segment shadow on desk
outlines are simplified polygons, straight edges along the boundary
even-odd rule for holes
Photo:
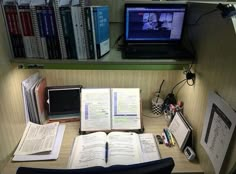
[[[173,169],[175,164],[173,158],[167,158],[154,161],[144,163],[129,165],[121,165],[111,166],[106,168],[102,167],[95,167],[80,169],[47,169],[37,168],[19,167],[17,171],[17,174],[128,174],[158,174],[170,174]]]

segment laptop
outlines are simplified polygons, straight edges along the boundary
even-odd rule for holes
[[[125,14],[124,15],[124,47],[122,50],[122,58],[127,59],[166,59],[164,58],[173,59],[184,59],[188,58],[192,60],[193,56],[182,44],[183,30],[185,16],[187,8],[187,4],[175,3],[176,4],[170,3],[126,3],[124,9]]]

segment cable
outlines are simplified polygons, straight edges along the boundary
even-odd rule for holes
[[[174,89],[180,84],[185,81],[187,81],[187,79],[184,79],[182,80],[175,85],[172,89],[171,93],[173,94]]]
[[[115,41],[113,46],[111,47],[114,48],[122,38],[124,34],[123,33],[119,36],[118,37]]]
[[[192,25],[193,26],[197,24],[200,20],[201,18],[205,16],[215,12],[219,10],[220,9],[215,8],[217,9],[214,9],[205,13],[201,14],[195,22],[191,24],[187,24],[190,25]]]

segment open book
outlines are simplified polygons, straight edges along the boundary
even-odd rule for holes
[[[137,130],[141,129],[140,106],[140,89],[138,88],[83,88],[81,94],[81,131],[98,131],[121,130]]]
[[[112,165],[127,165],[145,162],[156,160],[160,159],[159,151],[156,144],[153,134],[139,134],[128,132],[110,132],[108,135],[104,132],[91,133],[91,134],[76,136],[70,158],[68,164],[68,168],[81,168],[92,167],[97,166],[108,167]]]

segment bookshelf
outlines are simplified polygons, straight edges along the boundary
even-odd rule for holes
[[[57,59],[28,58],[22,57],[24,58],[15,58],[8,52],[7,56],[12,64],[16,65],[21,69],[71,69],[94,70],[182,70],[186,66],[192,63],[192,60],[180,59],[182,60],[170,59],[122,59],[121,52],[112,47],[114,47],[115,40],[123,33],[123,15],[122,15],[124,0],[120,1],[116,1],[112,0],[113,1],[103,0],[98,1],[96,0],[91,0],[91,5],[108,5],[110,9],[110,45],[112,48],[109,53],[97,61],[95,60]],[[6,43],[6,45],[10,45],[9,41],[5,36],[1,41],[1,43]],[[7,33],[5,27],[2,27],[3,32]],[[2,15],[0,20],[3,20]]]
[[[18,59],[11,59],[11,62],[15,64],[20,68],[25,69],[76,69],[105,70],[179,70],[183,69],[184,66],[189,66],[187,65],[191,64],[191,60],[187,60],[165,59],[122,59],[121,56],[121,52],[114,49],[112,49],[109,53],[102,58],[96,61],[94,60],[56,60],[34,59],[24,59],[26,58]]]

